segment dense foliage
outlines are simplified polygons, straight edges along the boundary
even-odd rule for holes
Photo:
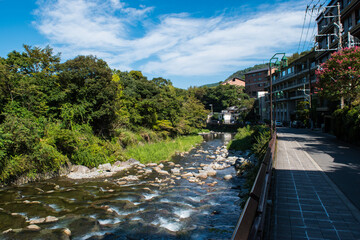
[[[318,79],[317,85],[320,95],[333,101],[343,99],[346,106],[342,109],[338,109],[332,113],[332,127],[331,131],[340,139],[354,143],[360,143],[360,47],[355,47],[353,48],[346,48],[332,54],[330,59],[320,65],[320,69],[316,72]]]
[[[351,143],[360,145],[360,106],[357,106],[353,108],[346,107],[343,109],[339,109],[335,111],[332,115],[333,119],[332,126],[332,131],[335,135],[338,138]]]
[[[239,128],[233,140],[229,142],[228,147],[230,150],[243,151],[250,150],[254,154],[255,154],[258,159],[262,159],[264,156],[266,151],[267,145],[270,139],[270,129],[265,125],[260,125],[252,126],[248,125],[244,127]]]
[[[338,100],[344,97],[345,103],[349,106],[356,105],[360,103],[360,50],[359,46],[354,48],[347,48],[343,50],[336,52],[332,54],[330,59],[320,65],[320,67],[316,74],[318,78],[317,86],[320,90],[320,94],[325,97],[334,100]]]
[[[241,109],[241,108],[250,110],[253,106],[255,100],[251,98],[244,92],[244,88],[232,85],[218,85],[220,86],[210,88],[208,87],[201,87],[199,88],[195,87],[189,89],[190,94],[203,103],[207,109],[211,110],[211,104],[214,112],[220,112],[232,106],[236,106]],[[248,112],[245,111],[244,114]]]
[[[7,181],[24,174],[28,176],[43,172],[57,172],[60,167],[70,163],[81,164],[92,167],[102,163],[125,160],[123,148],[141,142],[154,142],[176,136],[195,132],[205,126],[205,122],[208,112],[198,98],[190,91],[175,88],[170,81],[160,78],[149,80],[138,71],[123,72],[110,69],[106,62],[93,56],[79,56],[60,64],[60,55],[54,54],[50,46],[43,49],[35,47],[25,46],[25,51],[21,53],[16,51],[9,53],[7,58],[0,58],[0,181]]]
[[[260,166],[265,155],[268,147],[269,142],[271,138],[270,131],[269,127],[265,125],[261,125],[251,126],[248,125],[238,129],[237,133],[232,141],[229,142],[228,146],[229,150],[244,151],[249,151],[254,154],[257,160],[253,161],[246,161],[239,166],[237,166],[237,171],[241,173],[245,173],[246,180],[245,184],[246,192],[249,193],[258,173]],[[241,204],[244,208],[248,195],[246,193]]]
[[[136,145],[129,147],[126,151],[126,155],[132,158],[136,159],[145,164],[151,162],[158,162],[162,160],[167,160],[178,152],[186,152],[199,143],[203,140],[202,136],[198,135],[194,135],[192,136],[184,136],[173,139],[169,139],[169,140],[156,143],[150,143],[143,146]]]

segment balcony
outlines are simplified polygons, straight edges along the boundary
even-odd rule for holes
[[[315,71],[316,68],[317,70],[317,65],[315,64],[311,64],[310,70],[309,68],[305,68],[300,71],[293,73],[288,74],[282,77],[278,78],[273,81],[273,85],[278,85],[278,84],[283,82],[292,78],[298,77],[300,75],[305,74],[309,72],[309,70],[311,71]]]

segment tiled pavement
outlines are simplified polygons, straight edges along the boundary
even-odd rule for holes
[[[320,168],[293,138],[289,138],[286,133],[278,133],[277,154],[275,165],[275,195],[274,206],[272,216],[272,224],[271,239],[341,239],[360,239],[360,230],[359,213],[334,185],[325,175]]]

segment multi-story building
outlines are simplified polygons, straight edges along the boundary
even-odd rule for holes
[[[313,100],[309,103],[314,106],[317,112],[317,116],[322,116],[317,119],[318,126],[326,121],[326,116],[330,116],[326,98],[325,100],[318,98],[314,92],[314,85],[316,81],[315,70],[319,64],[330,58],[332,52],[336,51],[341,48],[348,47],[352,47],[359,44],[360,34],[360,0],[331,0],[327,6],[324,12],[320,14],[316,20],[318,25],[318,33],[316,39],[316,43],[315,50],[296,60],[287,67],[275,72],[272,76],[274,113],[276,120],[289,121],[296,119],[296,112],[297,106],[300,101]],[[339,1],[341,28],[339,24],[339,14],[338,3]],[[268,106],[268,118],[270,119],[270,109]],[[269,107],[269,94],[266,101]],[[265,90],[269,91],[269,82]]]
[[[257,98],[258,94],[258,92],[263,92],[268,81],[268,72],[269,72],[268,68],[264,68],[262,69],[254,70],[246,73],[245,76],[245,93],[247,93],[250,97]]]
[[[315,52],[313,51],[288,64],[290,65],[288,67],[277,70],[272,75],[272,85],[274,112],[275,119],[285,122],[289,122],[296,119],[296,112],[298,103],[301,101],[309,100],[309,89],[311,89],[316,81],[315,72],[317,66],[315,58]],[[269,91],[270,84],[268,82],[266,89]],[[270,111],[268,111],[268,119],[270,119]],[[266,102],[269,104],[269,95]]]
[[[318,33],[316,39],[316,51],[318,52],[317,59],[319,63],[325,62],[329,58],[331,53],[341,48],[347,47],[351,47],[359,44],[360,34],[360,0],[331,0],[327,6],[324,12],[317,17]],[[339,21],[339,11],[340,9],[340,17],[342,28],[340,28]],[[340,30],[344,31],[339,33]],[[339,4],[339,9],[338,7],[338,2]]]

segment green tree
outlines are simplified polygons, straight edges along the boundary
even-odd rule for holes
[[[96,133],[108,135],[109,133],[111,124],[115,118],[115,111],[114,106],[117,88],[116,83],[112,79],[112,72],[106,62],[93,56],[79,56],[60,65],[59,82],[61,90],[65,93],[60,101],[60,109],[62,109],[62,116],[65,120],[71,117],[71,121],[77,124],[83,124],[90,123]],[[68,110],[71,109],[71,114]]]
[[[46,114],[49,109],[49,104],[51,96],[50,92],[54,90],[54,82],[56,78],[57,68],[60,58],[59,54],[54,56],[51,47],[41,48],[24,45],[25,52],[21,53],[14,51],[8,54],[6,59],[0,59],[0,89],[1,93],[0,104],[4,107],[7,103],[16,101],[20,103],[22,107],[33,112],[35,116],[40,116]]]
[[[345,103],[349,106],[353,104],[359,104],[360,88],[360,50],[359,46],[354,48],[347,48],[343,50],[336,52],[332,54],[330,59],[320,65],[320,69],[315,72],[318,78],[317,84],[317,88],[319,88],[320,94],[327,98],[334,100],[345,99]]]

